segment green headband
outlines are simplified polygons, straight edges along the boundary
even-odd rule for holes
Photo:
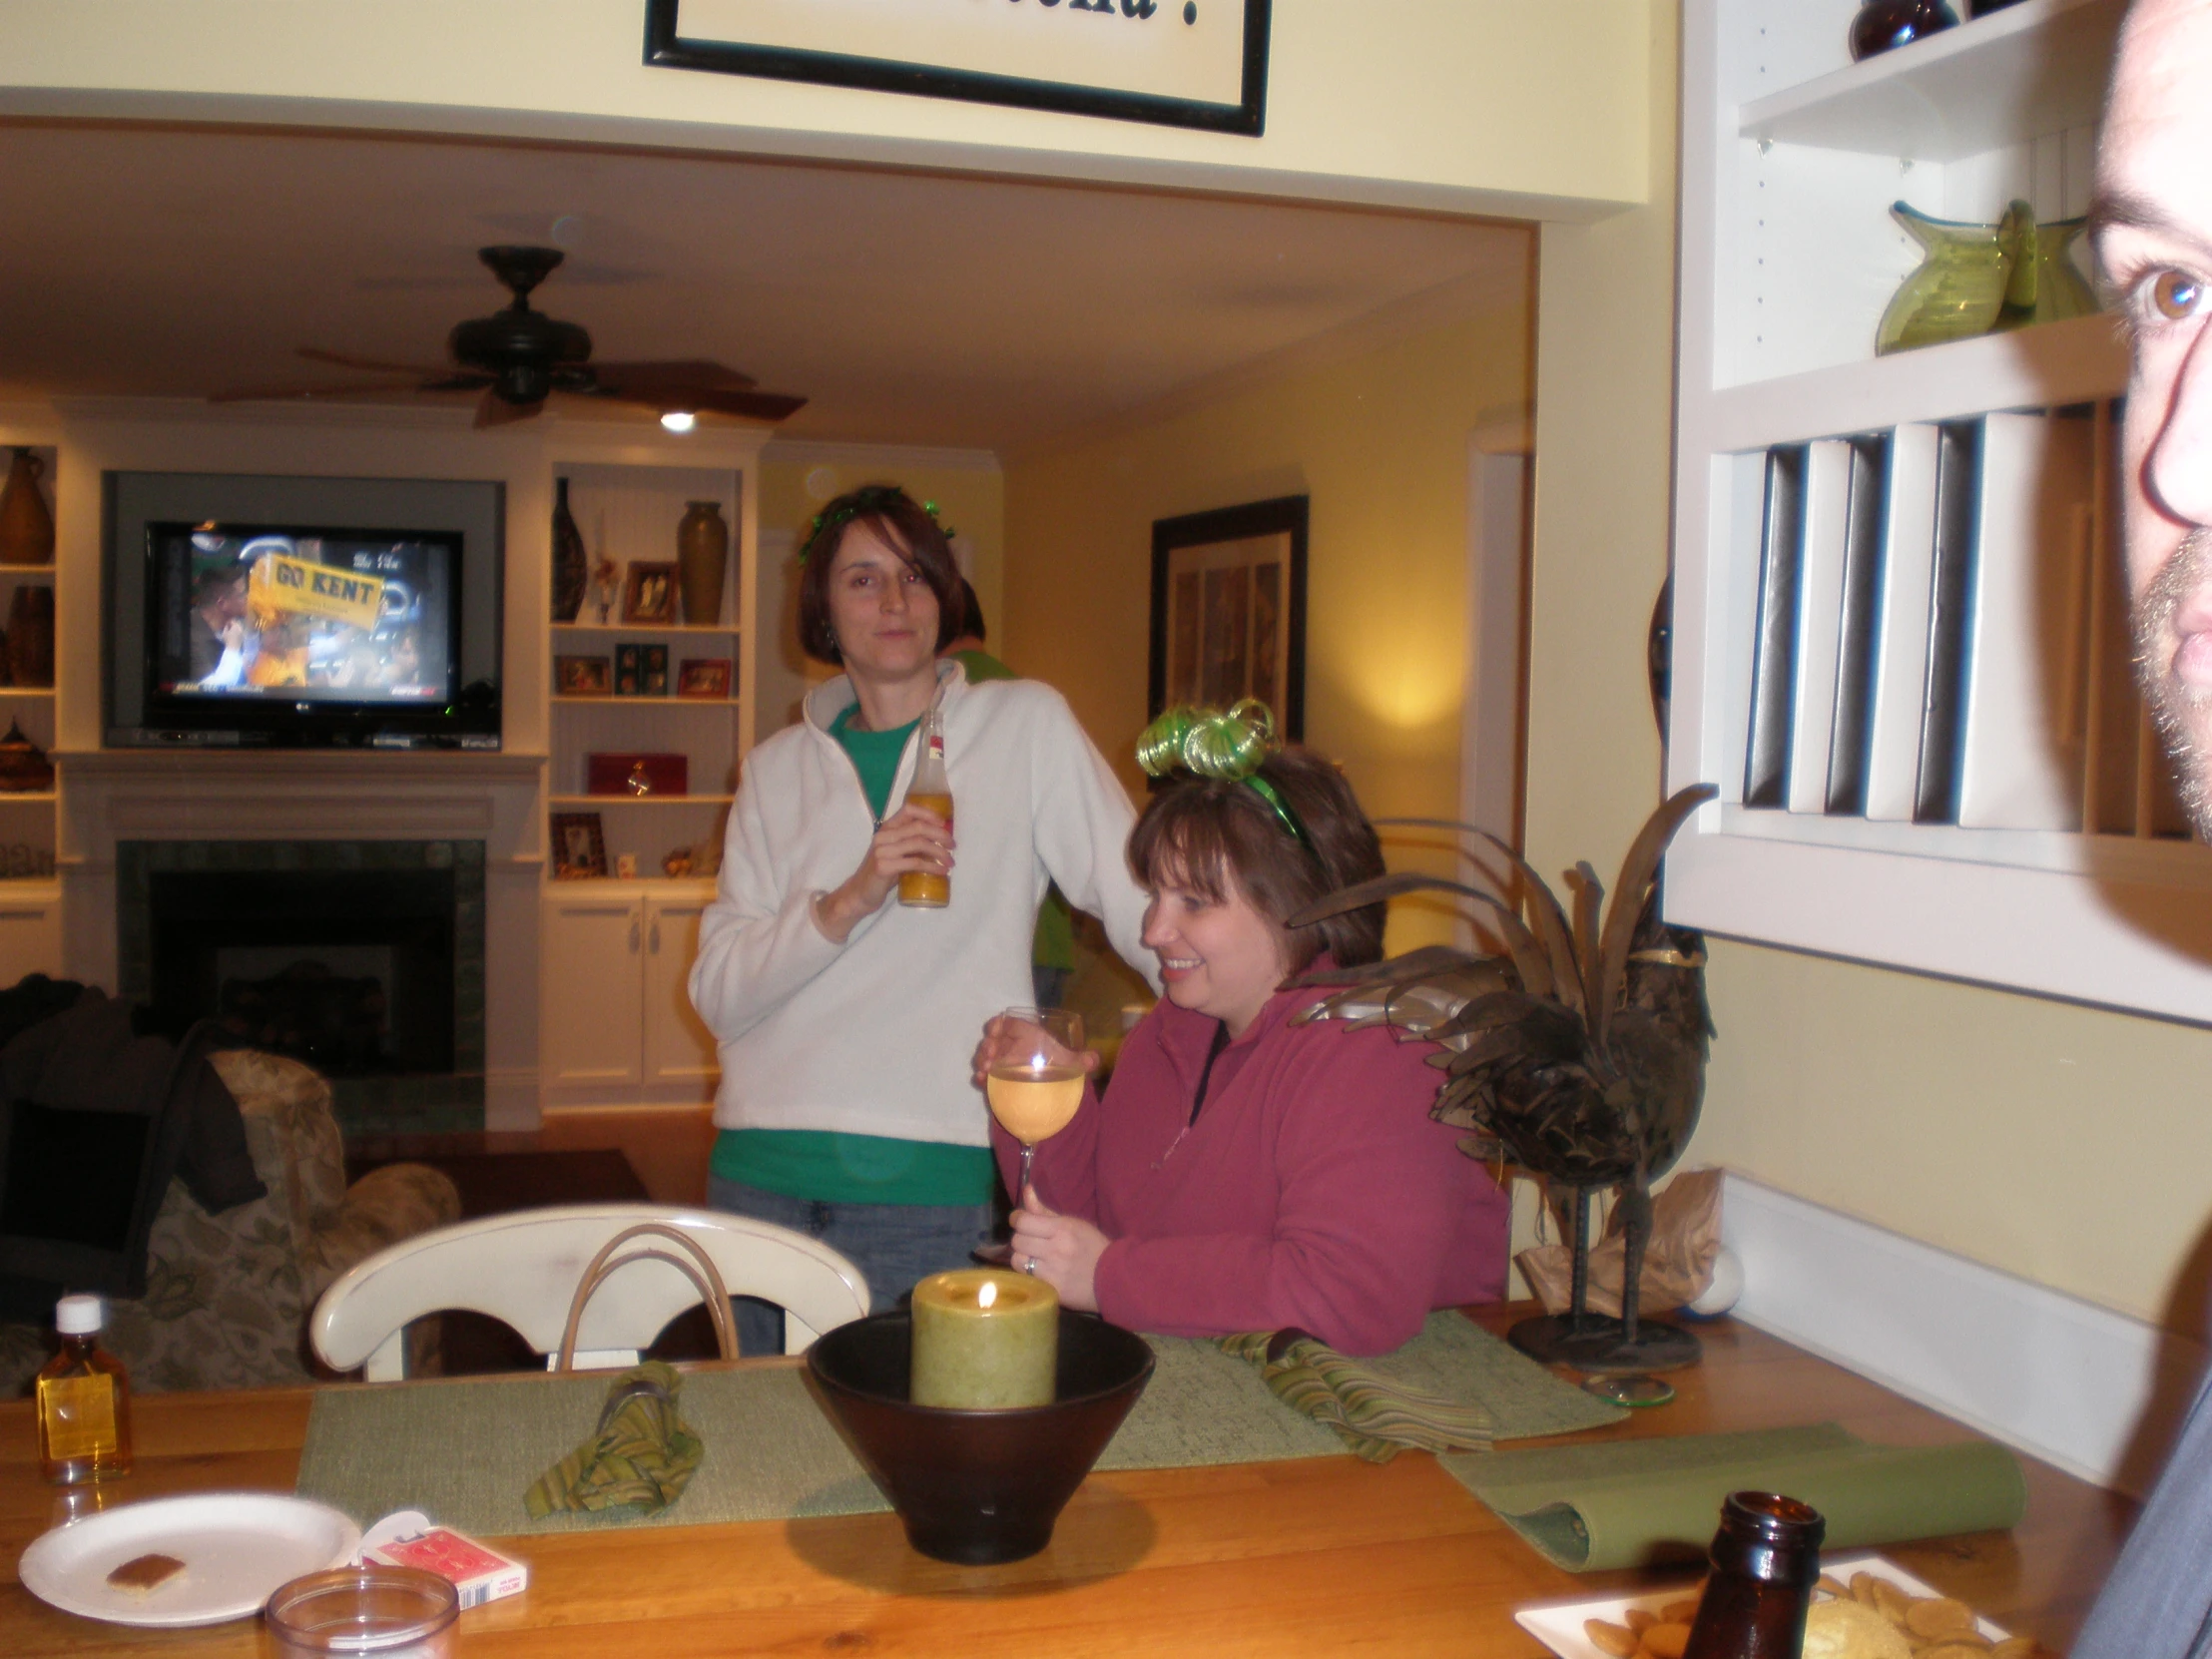
[[[840,497],[822,513],[814,516],[810,533],[799,554],[799,562],[804,565],[818,548],[834,546],[844,527],[855,517],[876,514],[911,499],[900,487],[893,485],[867,485]],[[937,503],[925,500],[919,506],[936,523]],[[948,543],[956,531],[938,522],[938,528]]]
[[[1259,775],[1259,769],[1276,747],[1274,715],[1262,701],[1245,698],[1225,712],[1187,705],[1169,709],[1145,729],[1138,740],[1136,758],[1146,775],[1159,778],[1179,769],[1202,778],[1244,783],[1266,802],[1286,830],[1312,854],[1311,836],[1284,795],[1271,781]]]

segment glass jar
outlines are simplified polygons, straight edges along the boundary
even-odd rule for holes
[[[366,1565],[310,1573],[280,1586],[269,1599],[265,1613],[274,1659],[450,1659],[459,1597],[452,1583],[441,1575],[412,1567]]]

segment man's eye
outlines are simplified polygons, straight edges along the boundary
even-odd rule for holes
[[[2198,312],[2203,302],[2203,284],[2196,278],[2184,273],[2169,270],[2160,272],[2153,279],[2148,290],[2151,303],[2161,317],[2173,321],[2185,320]]]

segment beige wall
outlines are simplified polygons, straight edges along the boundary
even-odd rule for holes
[[[2212,1213],[2212,1032],[1744,943],[1713,941],[1709,984],[1717,1027],[1703,1119],[1686,1161],[1723,1164],[1802,1196],[2027,1278],[2193,1334],[2203,1329],[2204,1239]],[[1545,229],[1538,334],[1538,467],[1527,820],[1532,857],[1547,872],[1583,855],[1608,872],[1658,794],[1658,752],[1641,665],[1642,637],[1667,554],[1673,215],[1653,208],[1590,227]],[[1652,153],[1669,167],[1674,147],[1655,130]],[[1670,32],[1674,8],[1660,2],[1653,15]],[[1672,185],[1658,177],[1652,200],[1666,201]]]
[[[1642,197],[1646,61],[1634,22],[1644,0],[1274,0],[1266,136],[1197,133],[1148,124],[648,67],[642,61],[643,0],[7,0],[0,114],[288,124],[636,144],[1240,191],[1472,212],[1590,216]]]
[[[936,503],[939,519],[952,530],[991,628],[994,646],[999,645],[1003,563],[1003,481],[995,463],[981,456],[942,461],[836,454],[783,458],[773,449],[763,456],[760,517],[764,549],[762,588],[763,619],[770,625],[761,643],[759,737],[765,737],[797,718],[797,704],[807,689],[834,671],[804,658],[797,644],[798,551],[823,503],[840,492],[871,482],[897,483],[918,500]]]
[[[1286,369],[1209,401],[1061,451],[1007,462],[1006,655],[1019,669],[1058,685],[1134,792],[1140,784],[1130,747],[1146,716],[1151,524],[1153,519],[1291,493],[1311,495],[1306,741],[1340,761],[1373,815],[1457,816],[1461,709],[1466,693],[1468,443],[1476,426],[1526,402],[1529,369],[1527,315],[1514,308],[1434,322],[1321,362]],[[1440,915],[1409,910],[1393,921],[1393,944],[1422,943],[1443,933]]]

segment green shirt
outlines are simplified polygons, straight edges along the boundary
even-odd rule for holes
[[[751,1129],[720,1132],[710,1159],[716,1177],[783,1195],[821,1202],[926,1206],[982,1204],[991,1200],[995,1175],[989,1148],[823,1131]],[[841,711],[830,729],[853,763],[873,819],[884,818],[907,742],[918,721],[884,733],[852,728],[856,704]]]

